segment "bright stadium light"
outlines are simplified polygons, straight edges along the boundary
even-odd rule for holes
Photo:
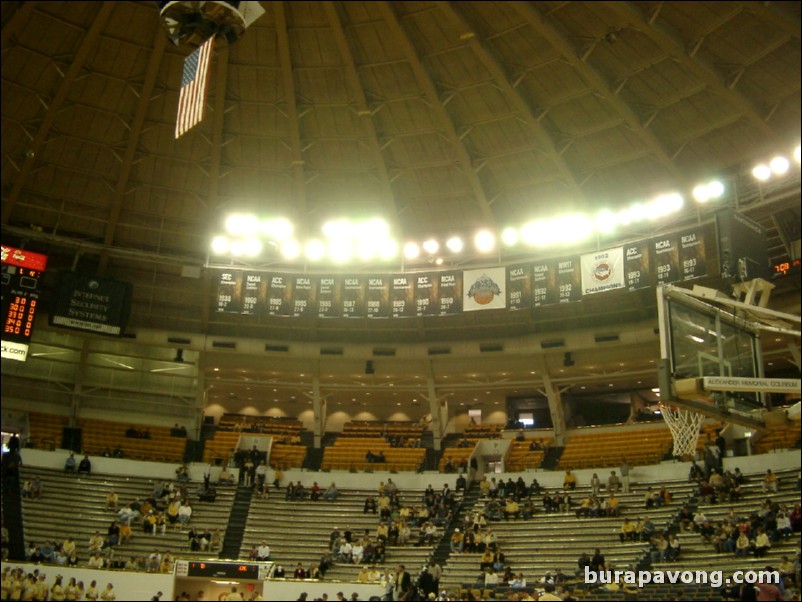
[[[769,166],[764,164],[760,164],[753,168],[752,173],[753,177],[759,181],[767,181],[771,177],[772,171]]]
[[[496,242],[494,234],[488,230],[482,230],[477,232],[474,238],[474,245],[479,253],[490,253],[495,247]]]
[[[228,253],[230,249],[230,243],[229,239],[225,236],[220,235],[213,238],[211,245],[212,252],[218,255],[222,255]]]
[[[422,246],[425,251],[430,254],[436,254],[439,249],[439,243],[434,239],[429,239],[424,242]]]
[[[409,242],[405,244],[403,252],[404,252],[404,257],[409,260],[413,260],[418,258],[420,254],[420,248],[415,242]]]
[[[252,214],[235,213],[228,216],[225,221],[225,225],[226,229],[230,234],[238,236],[247,236],[256,234],[260,227],[260,223],[257,217]]]
[[[798,144],[794,149],[793,151],[793,155],[794,159],[798,165],[802,160],[802,152],[801,148]]]
[[[502,232],[501,238],[504,245],[508,247],[514,246],[518,243],[519,239],[519,234],[517,229],[513,227],[506,227]]]
[[[280,246],[280,251],[282,256],[286,259],[291,260],[295,259],[299,257],[301,252],[301,246],[295,239],[290,239],[283,242]]]
[[[317,261],[321,260],[324,256],[326,251],[325,246],[321,241],[313,239],[307,242],[305,248],[305,254],[308,259],[312,261]]]
[[[783,175],[788,172],[790,166],[790,162],[786,157],[782,156],[776,156],[770,161],[769,165],[772,172],[777,175]]]
[[[446,247],[453,253],[460,253],[464,246],[464,244],[461,238],[455,236],[448,239],[446,243]]]

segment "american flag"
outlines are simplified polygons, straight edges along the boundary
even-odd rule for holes
[[[214,44],[214,36],[212,36],[185,59],[184,63],[179,102],[175,134],[176,139],[201,121],[203,117],[205,105],[206,86],[211,60],[212,49]]]

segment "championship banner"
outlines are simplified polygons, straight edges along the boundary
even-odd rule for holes
[[[532,268],[531,264],[520,265],[512,266],[507,269],[506,281],[507,289],[507,305],[510,310],[528,309],[532,307]]]
[[[365,303],[366,299],[366,289],[367,277],[356,275],[344,277],[342,284],[342,313],[343,317],[366,317],[366,307]]]
[[[638,241],[624,246],[626,267],[625,272],[626,285],[629,290],[633,290],[651,287],[653,282],[653,276],[651,268],[651,263],[650,246],[648,241]]]
[[[689,280],[702,277],[707,275],[707,270],[705,240],[705,232],[701,227],[680,233],[679,263],[682,275],[682,280]]]
[[[617,247],[581,256],[582,290],[583,295],[624,288],[625,284],[624,253],[623,247]]]
[[[506,307],[506,294],[502,287],[506,287],[506,271],[503,267],[480,270],[469,270],[463,271],[463,285],[467,290],[463,306],[463,311],[472,311],[492,309],[502,309]]]
[[[438,292],[439,287],[438,276],[434,271],[427,273],[418,273],[413,275],[414,279],[416,316],[428,316],[437,315],[439,307]]]
[[[267,292],[268,302],[268,314],[272,316],[292,316],[294,310],[293,293],[291,285],[292,280],[292,276],[281,274],[271,274],[266,276],[269,280]]]
[[[249,273],[245,272],[244,277],[241,314],[250,315],[263,315],[268,313],[268,295],[267,290],[270,277],[268,274],[258,273]]]
[[[454,271],[439,273],[438,283],[439,287],[437,294],[437,315],[457,315],[463,312],[462,283],[461,273]]]
[[[317,296],[318,284],[315,278],[305,275],[301,276],[295,276],[292,281],[292,297],[293,301],[292,316],[297,317],[315,317],[317,314]]]
[[[392,280],[391,298],[392,300],[392,317],[416,317],[416,306],[414,301],[415,289],[415,275],[393,275]]]
[[[338,317],[341,315],[341,310],[340,281],[333,276],[321,276],[318,281],[317,295],[318,318]]]
[[[556,276],[556,283],[558,294],[558,302],[562,303],[575,302],[581,300],[581,271],[579,257],[557,259],[556,264],[557,271]]]
[[[676,234],[672,234],[657,238],[652,239],[651,244],[653,251],[656,279],[656,284],[662,284],[676,282],[681,279],[679,260],[679,238]]]
[[[390,287],[391,277],[386,275],[368,277],[366,295],[366,314],[368,318],[389,318],[391,314]]]
[[[244,272],[236,270],[225,270],[220,273],[218,283],[216,296],[217,302],[217,312],[226,313],[242,313],[242,295]]]
[[[558,303],[558,294],[556,282],[556,267],[553,260],[542,260],[532,264],[532,306],[537,307],[554,304]]]

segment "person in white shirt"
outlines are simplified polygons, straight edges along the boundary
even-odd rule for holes
[[[498,576],[490,566],[485,574],[484,583],[486,587],[492,587],[498,585]]]
[[[257,560],[261,561],[265,561],[269,560],[270,554],[270,547],[263,540],[257,549]]]
[[[192,514],[192,509],[188,501],[185,501],[180,507],[178,513],[178,519],[182,526],[186,526],[189,522],[191,518]]]

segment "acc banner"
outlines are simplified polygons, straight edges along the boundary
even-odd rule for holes
[[[463,271],[463,285],[467,290],[463,310],[470,311],[506,308],[506,294],[502,289],[506,287],[506,269],[502,267],[482,270],[469,270]]]
[[[625,287],[624,269],[625,268],[623,246],[581,256],[582,290],[583,295],[618,289]]]

